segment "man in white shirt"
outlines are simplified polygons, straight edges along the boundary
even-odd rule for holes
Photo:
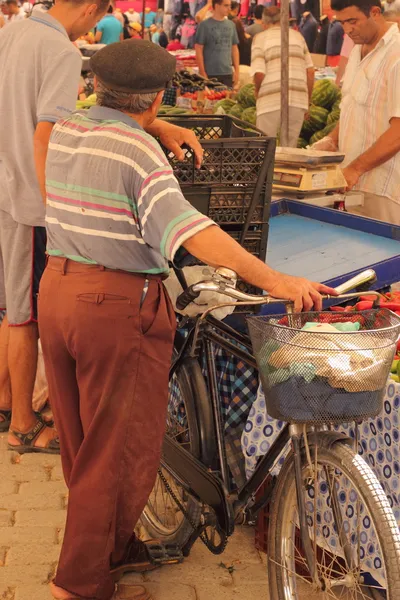
[[[130,23],[141,23],[141,18],[139,13],[137,12],[132,8],[125,12],[125,13]]]
[[[252,47],[251,74],[254,78],[257,101],[257,127],[270,137],[276,137],[281,125],[281,42],[280,9],[276,7],[264,8],[263,19],[265,31],[255,36]],[[305,114],[309,107],[314,81],[314,69],[311,57],[304,39],[300,33],[290,29],[289,34],[289,135],[288,146],[296,147]]]
[[[342,91],[341,118],[335,130],[313,147],[317,149],[334,151],[338,149],[345,154],[344,173],[349,189],[356,189],[364,192],[364,214],[369,217],[398,225],[400,225],[400,35],[397,24],[387,23],[382,14],[380,0],[332,0],[332,7],[347,33],[355,44],[349,58],[344,77]]]

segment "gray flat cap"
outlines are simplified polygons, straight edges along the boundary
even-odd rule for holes
[[[153,42],[142,40],[133,39],[109,45],[97,52],[90,60],[90,68],[100,81],[110,88],[115,90],[135,94],[154,93],[163,90],[172,79],[176,66],[176,59],[165,50]]]

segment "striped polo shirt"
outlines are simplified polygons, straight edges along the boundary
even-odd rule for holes
[[[281,30],[280,26],[274,26],[256,36],[252,44],[251,61],[251,75],[254,76],[257,72],[265,75],[259,93],[257,101],[257,114],[259,115],[280,110],[281,106]],[[309,104],[307,81],[307,68],[313,68],[313,63],[305,41],[301,34],[293,30],[289,30],[289,106],[301,109],[308,110]]]
[[[389,127],[392,118],[400,118],[400,35],[397,24],[393,24],[374,49],[362,59],[361,54],[361,45],[356,45],[351,52],[343,81],[341,111],[339,133],[339,150],[345,154],[345,165],[350,163],[370,148]],[[355,189],[381,196],[387,197],[400,204],[400,152],[389,160],[368,172],[361,177]]]
[[[133,272],[160,274],[168,271],[168,261],[172,261],[179,247],[189,238],[214,223],[196,210],[185,200],[171,168],[159,144],[126,114],[109,108],[95,106],[86,111],[76,113],[56,124],[51,135],[46,168],[47,207],[46,222],[48,237],[48,255],[66,257],[74,261]]]

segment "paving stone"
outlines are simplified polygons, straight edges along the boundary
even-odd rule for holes
[[[0,546],[10,547],[15,545],[40,543],[40,546],[45,545],[54,545],[56,542],[56,527],[52,526],[50,527],[42,527],[39,531],[37,527],[8,527],[0,529]]]
[[[52,469],[51,474],[51,480],[54,481],[60,481],[64,482],[64,477],[61,465],[61,463],[59,463]]]
[[[233,582],[232,578],[229,572],[226,568],[220,566],[222,558],[213,556],[215,560],[214,564],[206,564],[196,561],[192,558],[188,559],[181,564],[168,566],[149,572],[145,576],[145,581],[158,582],[162,584],[166,584],[178,582],[188,584],[193,584],[197,581],[207,581],[226,586],[231,586]]]
[[[10,463],[0,463],[0,481],[19,482],[33,482],[35,481],[44,482],[48,480],[48,474],[44,466],[38,466],[37,468],[33,468],[29,465],[22,463]]]
[[[15,595],[16,589],[7,585],[2,586],[0,583],[0,598],[3,600],[15,600]]]
[[[40,509],[61,509],[63,506],[63,496],[65,496],[65,486],[58,482],[35,482],[31,483],[21,483],[18,494],[10,494],[0,498],[0,507],[4,509],[12,510],[35,509],[40,507]]]
[[[20,464],[27,465],[34,467],[54,467],[60,464],[61,460],[59,455],[53,455],[37,453],[28,454],[20,455]]]
[[[53,544],[41,544],[39,537],[36,542],[32,542],[23,544],[14,544],[9,550],[7,554],[6,561],[6,566],[36,565],[45,565],[56,562],[59,557],[60,549],[59,545]]]
[[[3,509],[0,508],[0,527],[5,527],[12,526],[13,524],[14,514],[12,511]]]
[[[225,588],[221,586],[217,586],[212,584],[204,584],[200,582],[195,582],[196,596],[196,600],[210,600],[210,598],[217,600],[269,600],[267,585],[250,583],[232,588]]]
[[[1,500],[2,496],[6,496],[12,494],[14,494],[18,492],[19,486],[17,482],[9,480],[8,476],[3,474],[3,475],[2,479],[0,474],[0,506],[1,504]]]
[[[54,563],[50,563],[46,564],[39,564],[20,566],[7,566],[0,568],[0,589],[8,586],[14,588],[20,585],[39,585],[47,583],[50,575],[54,572]]]
[[[66,510],[41,510],[31,509],[29,510],[20,510],[15,513],[15,522],[14,527],[42,527],[53,526],[56,528],[61,528],[65,526],[66,514]],[[1,523],[1,511],[0,513],[0,525]]]
[[[159,584],[146,584],[146,588],[151,595],[153,600],[197,600],[196,592],[194,586],[176,583],[172,586],[167,587]],[[133,595],[133,590],[131,590],[131,595],[129,595],[129,586],[120,585],[114,599],[129,600]]]
[[[15,591],[15,595],[14,600],[53,600],[53,597],[50,591],[48,584],[44,585],[28,585],[18,586]]]

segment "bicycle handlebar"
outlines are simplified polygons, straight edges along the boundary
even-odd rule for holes
[[[243,304],[255,305],[280,303],[281,304],[290,305],[294,302],[284,299],[277,299],[267,295],[259,296],[244,293],[236,289],[237,275],[234,271],[221,267],[215,271],[211,279],[196,283],[190,286],[177,298],[176,305],[178,310],[183,310],[200,295],[201,292],[206,291],[220,293],[236,300]],[[368,269],[340,285],[335,289],[339,294],[339,296],[322,296],[323,299],[338,298],[351,298],[358,297],[359,294],[347,294],[349,291],[368,284],[372,284],[377,279],[376,274],[372,269]],[[369,295],[382,296],[378,292],[363,292],[363,294]]]

